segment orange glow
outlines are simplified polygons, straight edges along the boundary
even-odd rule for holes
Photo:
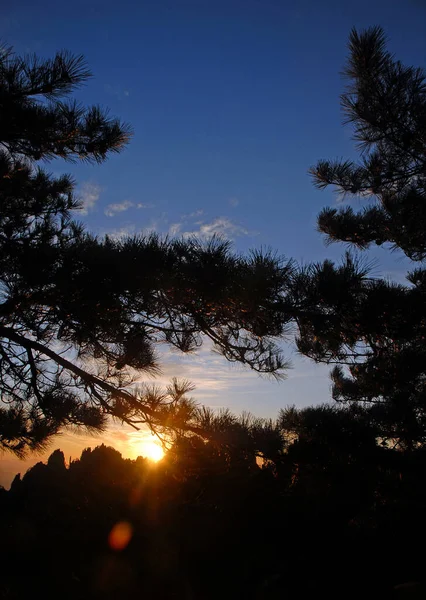
[[[109,545],[111,549],[115,550],[120,551],[126,548],[130,541],[132,537],[133,531],[131,524],[125,521],[122,521],[115,524],[112,529],[109,535],[108,540]]]

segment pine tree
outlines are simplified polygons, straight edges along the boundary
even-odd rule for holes
[[[414,269],[407,274],[408,283],[404,285],[370,277],[367,263],[347,253],[342,265],[335,265],[328,261],[320,265],[313,265],[299,274],[296,299],[305,311],[298,319],[300,328],[299,349],[319,362],[337,363],[332,373],[334,399],[348,403],[363,402],[382,429],[382,437],[405,447],[426,443],[426,345],[426,271],[424,265],[426,253],[426,75],[422,69],[404,66],[388,52],[383,31],[376,27],[363,32],[352,31],[349,44],[349,59],[344,73],[350,82],[341,99],[347,121],[351,124],[362,156],[359,162],[321,160],[311,171],[316,185],[321,189],[333,184],[341,194],[359,196],[369,204],[355,212],[351,206],[324,209],[319,215],[318,226],[329,242],[346,242],[355,249],[365,250],[373,244],[387,244],[391,250],[403,252],[413,263]]]
[[[16,56],[7,48],[0,57],[0,361],[0,446],[19,453],[40,448],[65,426],[102,430],[110,416],[137,427],[144,422],[157,432],[188,428],[198,432],[196,407],[186,396],[191,386],[174,381],[165,392],[151,387],[132,385],[141,372],[154,374],[159,370],[155,347],[164,342],[186,353],[197,349],[206,336],[228,360],[241,362],[260,372],[278,374],[284,363],[273,338],[281,334],[285,325],[280,309],[281,294],[291,281],[293,265],[267,253],[255,252],[245,258],[232,253],[228,243],[215,239],[204,245],[196,240],[169,240],[154,236],[117,240],[92,236],[73,217],[81,206],[74,192],[75,183],[70,176],[54,177],[38,166],[37,161],[61,158],[68,160],[102,162],[112,152],[119,152],[129,140],[130,128],[97,107],[83,108],[70,99],[71,92],[90,76],[82,58],[59,52],[52,60]]]
[[[363,250],[372,244],[380,245],[389,242],[392,248],[401,250],[413,261],[423,261],[426,257],[426,240],[424,234],[426,219],[425,196],[426,188],[426,82],[424,69],[405,66],[387,51],[384,31],[376,27],[359,34],[353,29],[349,43],[350,57],[344,73],[349,80],[349,84],[341,99],[346,123],[353,125],[355,139],[361,152],[361,160],[358,164],[351,161],[320,161],[312,171],[316,185],[321,189],[329,185],[335,185],[342,193],[360,195],[374,200],[371,205],[356,213],[350,206],[339,209],[327,208],[322,211],[318,219],[319,230],[326,235],[329,242],[338,241],[348,242]]]

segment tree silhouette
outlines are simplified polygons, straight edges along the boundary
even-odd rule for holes
[[[355,138],[361,151],[361,162],[321,161],[311,170],[315,183],[321,189],[333,184],[341,193],[356,195],[371,202],[369,206],[355,213],[351,206],[324,209],[318,217],[318,229],[325,233],[329,242],[340,241],[360,249],[368,248],[372,244],[388,244],[392,250],[401,250],[410,259],[421,265],[407,274],[408,283],[404,285],[370,277],[367,263],[348,254],[340,266],[328,262],[310,266],[299,274],[295,299],[304,305],[305,313],[299,316],[300,335],[297,346],[303,353],[320,362],[337,363],[332,373],[334,399],[345,403],[362,402],[369,406],[371,418],[382,425],[382,437],[405,448],[426,442],[425,349],[425,272],[422,262],[425,258],[424,213],[426,186],[426,158],[424,141],[426,133],[426,79],[423,69],[404,66],[387,52],[383,31],[376,27],[360,33],[352,31],[349,44],[349,59],[344,73],[350,82],[341,99],[347,122],[353,125]]]
[[[426,152],[424,142],[426,131],[426,92],[425,73],[423,69],[405,66],[387,51],[385,35],[381,28],[375,27],[362,32],[352,31],[349,40],[350,55],[344,73],[350,83],[341,98],[346,122],[353,125],[355,139],[361,152],[360,164],[349,161],[320,161],[312,170],[316,185],[321,189],[334,184],[343,193],[373,198],[373,205],[355,213],[350,206],[339,209],[326,209],[319,215],[318,226],[330,242],[339,241],[348,242],[362,249],[374,244],[390,243],[393,248],[401,249],[411,260],[423,260],[426,256],[425,238],[422,234],[425,223],[424,197],[426,190]]]
[[[73,160],[81,160],[101,162],[112,152],[119,152],[128,141],[130,134],[130,127],[113,118],[109,118],[107,112],[96,106],[85,108],[70,100],[62,100],[92,76],[82,56],[76,56],[66,52],[58,52],[53,59],[44,60],[34,55],[30,55],[22,57],[16,56],[11,47],[2,47],[1,58],[0,90],[1,106],[1,145],[7,152],[2,156],[23,157],[36,161],[60,157]],[[22,183],[27,181],[24,173]]]
[[[260,372],[278,374],[285,364],[273,338],[282,334],[286,324],[279,309],[282,293],[290,285],[293,265],[269,253],[254,252],[246,257],[233,254],[228,243],[215,239],[205,244],[194,240],[173,240],[150,236],[119,240],[92,237],[73,217],[82,205],[75,194],[73,179],[68,176],[54,177],[38,166],[35,161],[55,158],[101,162],[112,152],[119,152],[129,140],[130,129],[97,107],[83,108],[70,99],[70,93],[90,76],[82,58],[59,52],[52,60],[16,56],[7,48],[0,56],[0,192],[1,202],[0,225],[0,385],[2,393],[0,412],[0,445],[21,455],[28,449],[39,449],[63,427],[103,430],[109,415],[137,427],[144,422],[157,431],[189,427],[198,432],[193,404],[187,397],[188,385],[175,382],[166,390],[131,386],[138,371],[157,373],[156,344],[165,342],[186,353],[198,348],[206,336],[228,360],[241,362]]]
[[[179,438],[158,464],[145,459],[125,460],[115,449],[104,446],[83,450],[81,457],[65,465],[62,453],[57,449],[45,463],[37,464],[0,496],[0,531],[5,547],[0,593],[19,598],[32,594],[54,597],[60,587],[64,598],[113,598],[120,594],[156,594],[160,598],[224,598],[275,599],[290,593],[306,598],[319,589],[326,589],[329,597],[341,597],[342,588],[351,599],[367,590],[382,598],[390,596],[393,586],[408,581],[421,581],[425,567],[415,541],[426,533],[424,510],[426,488],[420,475],[424,469],[426,456],[422,448],[407,454],[380,444],[374,427],[358,407],[318,406],[296,410],[293,406],[282,411],[272,425],[281,433],[281,454],[259,465],[247,459],[247,444],[241,432],[253,437],[253,419],[225,416],[215,425],[222,430],[223,442],[206,441],[197,436]],[[377,552],[382,548],[404,547],[404,552]],[[240,451],[231,432],[239,429]],[[364,557],[362,569],[357,567],[360,556]]]

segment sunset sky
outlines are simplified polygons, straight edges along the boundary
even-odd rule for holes
[[[0,7],[0,39],[20,53],[34,52],[46,58],[63,48],[85,56],[95,77],[76,95],[84,104],[100,103],[134,127],[134,137],[127,150],[98,167],[53,162],[48,167],[53,173],[73,172],[86,210],[79,216],[90,230],[100,234],[121,235],[149,231],[179,235],[190,232],[206,238],[216,232],[232,240],[239,251],[266,245],[303,263],[341,255],[342,247],[326,248],[315,228],[315,217],[322,206],[339,201],[330,191],[321,193],[313,189],[306,169],[320,158],[355,156],[349,128],[342,129],[339,99],[343,84],[340,72],[346,57],[346,42],[351,27],[383,26],[389,37],[391,50],[407,64],[426,65],[426,0],[360,0],[354,4],[335,0],[161,0],[143,1],[77,0],[70,4],[49,0],[19,0]],[[244,409],[263,416],[275,416],[279,408],[289,404],[304,405],[329,400],[328,370],[296,356],[290,345],[286,351],[294,366],[282,384],[262,379],[245,369],[229,365],[206,347],[195,357],[166,352],[160,384],[175,376],[188,378],[196,384],[195,398],[212,407],[227,406],[240,413]],[[116,425],[101,438],[64,434],[52,444],[76,458],[84,447],[105,441],[133,459],[143,452],[146,433],[135,433]],[[373,273],[403,280],[404,258],[379,250],[369,256],[377,261]],[[0,456],[0,484],[9,485],[12,476],[41,458],[33,456],[23,464],[7,454]]]

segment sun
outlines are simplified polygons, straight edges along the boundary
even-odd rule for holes
[[[164,455],[164,451],[160,444],[153,441],[145,441],[141,444],[140,451],[142,456],[156,462],[162,459]]]

